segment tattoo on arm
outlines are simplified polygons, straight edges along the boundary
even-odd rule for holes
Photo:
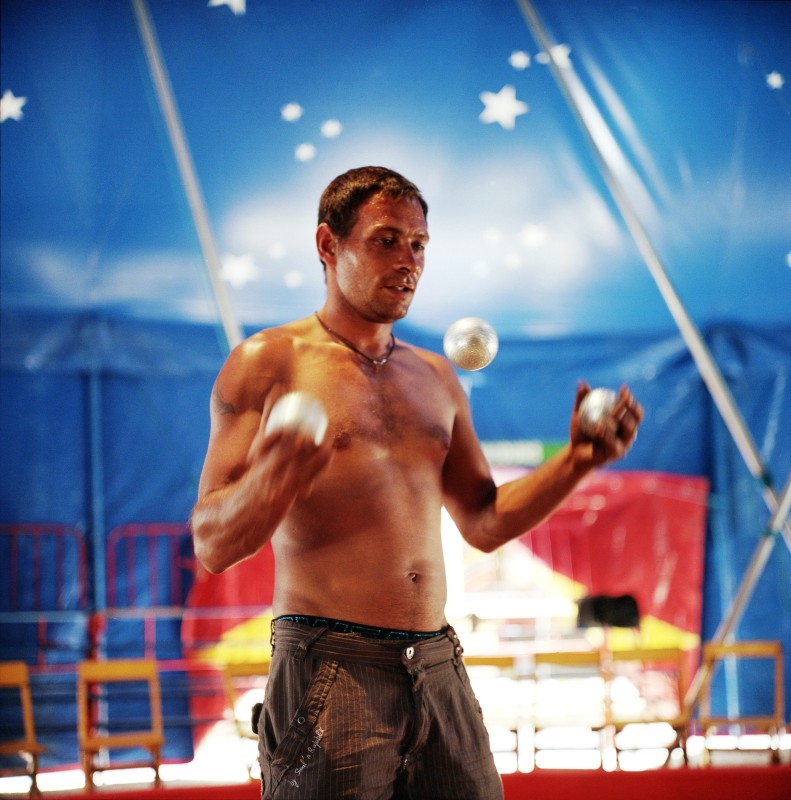
[[[215,388],[212,394],[212,404],[215,411],[222,415],[236,414],[236,409],[234,405],[225,400],[219,388]]]

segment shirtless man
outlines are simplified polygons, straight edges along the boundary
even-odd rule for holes
[[[488,553],[540,523],[592,469],[624,455],[633,440],[643,412],[626,387],[594,439],[582,434],[576,412],[589,387],[579,386],[571,416],[569,444],[545,464],[518,480],[496,487],[474,430],[469,404],[452,365],[444,357],[393,339],[392,324],[406,315],[424,268],[428,209],[416,186],[388,169],[368,167],[347,172],[329,184],[320,201],[316,246],[325,271],[326,301],[316,315],[255,334],[233,350],[217,379],[212,394],[210,440],[192,520],[196,555],[210,572],[221,572],[272,542],[275,560],[273,659],[259,734],[264,798],[445,798],[479,800],[503,797],[481,716],[463,666],[460,642],[445,620],[446,584],[440,536],[440,510],[444,504],[467,543]],[[329,428],[322,444],[294,430],[263,431],[276,398],[293,389],[318,397],[328,411]]]

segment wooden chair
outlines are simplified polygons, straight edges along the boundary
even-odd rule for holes
[[[737,726],[743,730],[766,732],[770,738],[770,757],[772,764],[780,763],[780,740],[785,730],[784,715],[784,678],[783,655],[781,642],[772,640],[754,640],[720,644],[708,643],[703,646],[703,668],[706,672],[706,679],[702,688],[699,709],[699,724],[703,732],[704,750],[704,757],[707,762],[710,758],[709,738],[719,728]],[[773,710],[771,714],[757,715],[741,715],[734,717],[724,716],[716,717],[711,714],[711,688],[716,668],[721,661],[732,659],[766,659],[773,663],[774,680],[773,693]]]
[[[33,706],[31,697],[28,665],[22,661],[0,663],[0,689],[18,691],[22,715],[22,737],[0,742],[0,755],[20,755],[26,762],[24,771],[31,779],[29,797],[42,796],[37,782],[38,776],[39,756],[46,751],[45,747],[37,741],[34,722]]]
[[[684,712],[683,703],[686,679],[685,672],[686,652],[680,648],[632,648],[608,652],[605,669],[614,747],[620,765],[620,753],[641,749],[633,737],[630,744],[630,735],[640,730],[652,733],[643,744],[666,750],[665,764],[669,763],[671,752],[680,746],[686,763],[686,737],[688,717]]]
[[[244,708],[240,708],[240,701],[250,690],[261,689],[261,701],[263,701],[263,685],[269,673],[269,663],[259,662],[257,663],[248,663],[226,664],[223,668],[223,679],[228,710],[238,736],[242,742],[259,739],[257,733],[254,729],[252,720],[254,705]],[[253,778],[253,769],[257,760],[257,756],[245,759],[249,776]]]
[[[533,767],[540,767],[539,756],[540,751],[564,750],[594,750],[598,755],[598,766],[604,766],[605,752],[608,746],[609,720],[605,679],[601,669],[601,653],[597,650],[538,652],[534,654],[533,688],[533,702],[530,716],[533,730]],[[557,741],[549,747],[552,732],[557,734]]]
[[[78,666],[77,700],[78,706],[78,734],[85,779],[85,788],[88,792],[94,787],[94,772],[112,769],[146,767],[154,768],[156,787],[160,784],[159,768],[164,740],[159,678],[156,662],[148,660],[112,660],[108,661],[83,661]],[[129,730],[130,719],[109,719],[113,714],[107,713],[107,719],[97,719],[95,714],[97,697],[90,687],[108,684],[127,684],[128,694],[123,697],[124,701],[129,702],[133,692],[138,691],[141,683],[146,684],[149,709],[150,726],[146,729]],[[103,750],[139,748],[148,751],[150,759],[99,763],[98,759]],[[121,702],[121,698],[110,692],[101,698],[110,711],[114,702]]]

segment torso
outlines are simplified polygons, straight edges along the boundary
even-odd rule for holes
[[[288,348],[277,348],[293,355],[282,360],[280,374],[285,390],[302,390],[319,398],[327,409],[335,456],[327,471],[320,476],[309,498],[298,500],[272,538],[276,567],[273,613],[325,616],[372,625],[411,630],[435,630],[443,625],[446,585],[440,535],[440,512],[442,504],[442,473],[456,414],[450,391],[437,371],[437,356],[400,343],[386,364],[377,370],[339,343],[295,337]]]

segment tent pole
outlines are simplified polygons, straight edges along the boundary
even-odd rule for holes
[[[104,481],[104,469],[101,374],[98,366],[92,365],[88,377],[88,414],[90,453],[90,496],[93,603],[93,610],[91,622],[89,626],[89,657],[94,658],[98,656],[103,645],[102,635],[107,605],[106,546],[106,527]]]
[[[790,488],[787,484],[781,502],[771,485],[771,480],[738,407],[707,346],[676,292],[623,184],[622,178],[628,177],[638,186],[638,181],[601,115],[574,71],[559,66],[553,51],[554,44],[547,34],[531,0],[517,0],[528,27],[539,45],[547,54],[553,75],[591,145],[602,174],[617,206],[675,322],[720,413],[750,472],[761,484],[763,497],[773,515],[771,528],[781,534],[791,551],[791,527],[787,521]],[[748,567],[730,610],[718,628],[713,641],[719,644],[732,633],[767,562],[777,536],[765,536],[759,544]],[[699,669],[684,700],[687,714],[696,702],[706,678]]]
[[[131,0],[144,47],[149,68],[179,170],[185,194],[188,201],[224,330],[229,351],[243,340],[243,333],[234,313],[226,288],[221,276],[221,264],[205,204],[166,69],[145,0]]]
[[[605,181],[630,232],[675,321],[705,383],[730,433],[751,473],[762,484],[762,493],[771,513],[778,509],[778,498],[771,485],[771,480],[744,420],[706,344],[680,299],[636,212],[620,177],[628,177],[637,185],[638,179],[630,168],[617,143],[573,69],[559,68],[553,52],[554,45],[544,29],[531,0],[517,0],[529,27],[539,45],[547,54],[553,74],[594,151]],[[784,525],[784,536],[791,551],[791,527]]]
[[[712,637],[712,642],[719,644],[733,641],[735,628],[748,602],[773,549],[777,538],[786,522],[791,504],[791,473],[785,486],[780,504],[771,521],[768,529],[759,543],[746,570],[744,578],[734,598],[728,611]],[[690,714],[710,676],[710,669],[702,665],[694,676],[686,693],[684,704],[685,713]]]

